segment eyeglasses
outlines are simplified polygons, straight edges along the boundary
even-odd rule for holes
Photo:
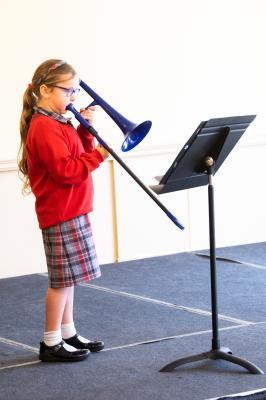
[[[60,89],[64,91],[67,97],[70,97],[74,95],[78,95],[79,91],[80,93],[80,88],[67,88],[56,85],[50,85],[52,86]]]

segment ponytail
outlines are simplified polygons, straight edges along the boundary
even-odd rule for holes
[[[22,190],[23,194],[31,193],[30,186],[28,174],[27,157],[26,150],[26,145],[27,135],[31,119],[34,112],[34,108],[33,108],[36,104],[36,95],[33,93],[31,84],[30,83],[24,94],[23,99],[23,108],[20,120],[20,131],[21,141],[18,156],[18,166],[19,170],[22,174],[23,187]]]

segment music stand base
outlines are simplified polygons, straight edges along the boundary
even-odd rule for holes
[[[207,352],[197,354],[178,359],[164,366],[159,372],[169,372],[173,371],[176,367],[196,361],[200,361],[206,359],[213,359],[211,360],[221,359],[241,366],[247,369],[250,373],[257,374],[265,374],[262,370],[252,363],[242,358],[233,355],[230,349],[223,347],[219,349],[213,349]]]

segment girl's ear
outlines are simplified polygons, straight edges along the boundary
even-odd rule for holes
[[[48,88],[45,84],[42,84],[39,89],[41,97],[48,98],[50,94],[51,90],[52,89]]]

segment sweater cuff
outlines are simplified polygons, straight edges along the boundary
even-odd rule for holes
[[[99,163],[103,162],[104,160],[102,154],[96,149],[93,150],[93,155],[94,153]]]
[[[83,134],[81,135],[87,136],[89,135],[94,136],[90,134],[89,130],[85,128],[82,124],[79,124],[77,128],[78,133]]]

